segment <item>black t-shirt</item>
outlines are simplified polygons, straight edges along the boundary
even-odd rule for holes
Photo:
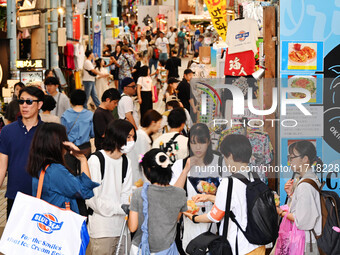
[[[137,81],[140,76],[141,61],[137,61],[137,62],[133,68],[134,69],[135,69],[137,70],[133,73],[132,74],[133,80],[134,78],[135,83],[137,83]]]
[[[178,78],[179,76],[178,71],[178,67],[181,66],[181,59],[177,57],[172,57],[167,60],[165,68],[166,69],[169,71],[168,76],[169,78],[172,77]]]
[[[108,110],[106,110],[100,107],[98,107],[94,113],[93,120],[94,130],[95,138],[95,142],[96,150],[100,150],[102,148],[101,145],[104,139],[103,137],[102,137],[105,132],[106,128],[110,121],[114,120],[114,116],[112,112]]]
[[[183,79],[179,84],[177,88],[178,92],[178,97],[179,99],[182,103],[185,109],[186,108],[189,112],[189,113],[193,111],[189,102],[190,99],[193,98],[195,104],[196,104],[196,100],[191,91],[191,87],[189,83],[183,77]]]

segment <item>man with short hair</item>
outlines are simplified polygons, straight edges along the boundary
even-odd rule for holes
[[[182,66],[181,65],[181,59],[177,57],[177,51],[174,49],[172,49],[171,52],[171,56],[167,61],[165,67],[165,69],[169,71],[168,73],[168,77],[172,77],[179,78],[178,67]]]
[[[103,92],[102,99],[101,97],[102,102],[99,106],[94,113],[93,117],[93,121],[95,138],[95,146],[97,151],[103,148],[101,145],[104,139],[104,136],[107,125],[113,120],[114,120],[114,116],[112,112],[117,106],[119,101],[121,97],[117,89],[111,88]]]
[[[187,109],[192,117],[193,122],[195,123],[197,118],[197,102],[195,97],[193,96],[190,84],[191,79],[193,78],[193,74],[194,72],[190,69],[186,69],[184,72],[183,80],[180,82],[177,88],[178,92],[178,99],[182,102],[183,106]]]
[[[51,112],[52,115],[56,115],[60,118],[65,111],[70,108],[70,101],[68,97],[64,94],[58,91],[58,87],[60,86],[59,79],[55,77],[47,77],[44,83],[48,94],[52,96],[56,102],[56,106]]]
[[[113,59],[113,63],[119,68],[118,79],[119,77],[119,87],[118,89],[121,94],[123,91],[122,84],[122,80],[126,77],[132,77],[132,73],[131,72],[136,63],[136,62],[133,57],[133,56],[128,53],[129,52],[129,48],[125,45],[121,47],[122,53],[118,59],[117,61],[114,57]]]
[[[84,63],[83,82],[84,87],[86,94],[86,101],[83,107],[87,109],[87,104],[89,96],[91,95],[93,101],[97,108],[100,104],[100,102],[97,95],[95,87],[95,80],[97,75],[101,78],[105,78],[109,76],[110,74],[108,73],[104,75],[101,74],[98,70],[93,67],[92,60],[94,59],[94,55],[92,51],[88,49],[85,53],[86,58],[87,58]]]
[[[7,220],[10,213],[17,192],[21,192],[32,196],[32,178],[26,170],[27,163],[32,139],[37,128],[42,123],[39,115],[39,111],[43,105],[44,95],[43,91],[35,87],[30,86],[25,88],[24,88],[19,92],[18,99],[21,115],[18,120],[4,127],[1,132],[0,137],[0,186],[2,186],[7,171],[8,171],[7,190],[5,196],[7,199]]]
[[[204,46],[202,44],[202,42],[204,38],[203,34],[202,36],[201,34],[198,39],[195,43],[194,46],[195,52],[199,52],[199,47],[200,47]]]
[[[168,117],[168,124],[170,128],[169,132],[162,135],[155,140],[152,147],[155,148],[165,149],[168,145],[170,151],[174,154],[169,156],[173,163],[175,160],[187,158],[188,154],[188,138],[180,134],[183,130],[186,122],[186,115],[184,109],[180,108],[176,108],[171,111]],[[173,143],[169,145],[169,143],[173,138]]]
[[[118,110],[119,118],[128,120],[135,128],[137,131],[137,127],[136,123],[139,123],[138,118],[139,120],[138,115],[134,107],[134,103],[132,97],[132,96],[136,95],[136,87],[137,87],[133,79],[129,77],[125,78],[124,78],[122,82],[123,94],[122,94],[118,104]]]
[[[177,28],[173,27],[175,28],[171,28],[171,30],[168,34],[169,36],[167,37],[169,41],[169,49],[171,53],[171,50],[175,47],[177,35]]]
[[[168,39],[164,37],[164,33],[162,32],[160,32],[158,37],[155,43],[156,46],[159,50],[160,54],[159,55],[159,60],[166,60],[168,59],[169,47],[169,43]]]

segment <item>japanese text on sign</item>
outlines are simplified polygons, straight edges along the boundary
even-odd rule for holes
[[[214,27],[223,40],[226,40],[227,24],[227,19],[226,21],[227,16],[226,7],[226,0],[205,0],[205,3],[209,11]]]

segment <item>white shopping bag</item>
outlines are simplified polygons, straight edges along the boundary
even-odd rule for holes
[[[18,192],[13,205],[10,215],[0,242],[0,252],[13,255],[17,254],[34,255],[40,254],[61,255],[72,255],[85,254],[86,248],[89,241],[89,237],[87,232],[85,218],[69,210],[61,209],[38,198],[34,197]]]

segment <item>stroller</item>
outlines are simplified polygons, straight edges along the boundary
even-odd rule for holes
[[[122,244],[122,240],[123,240],[125,234],[125,250],[124,254],[127,255],[128,255],[128,235],[129,233],[127,225],[129,212],[129,205],[127,204],[123,204],[121,207],[125,213],[126,214],[125,217],[124,221],[120,235],[120,236],[116,252],[116,255],[119,255],[120,248]]]

